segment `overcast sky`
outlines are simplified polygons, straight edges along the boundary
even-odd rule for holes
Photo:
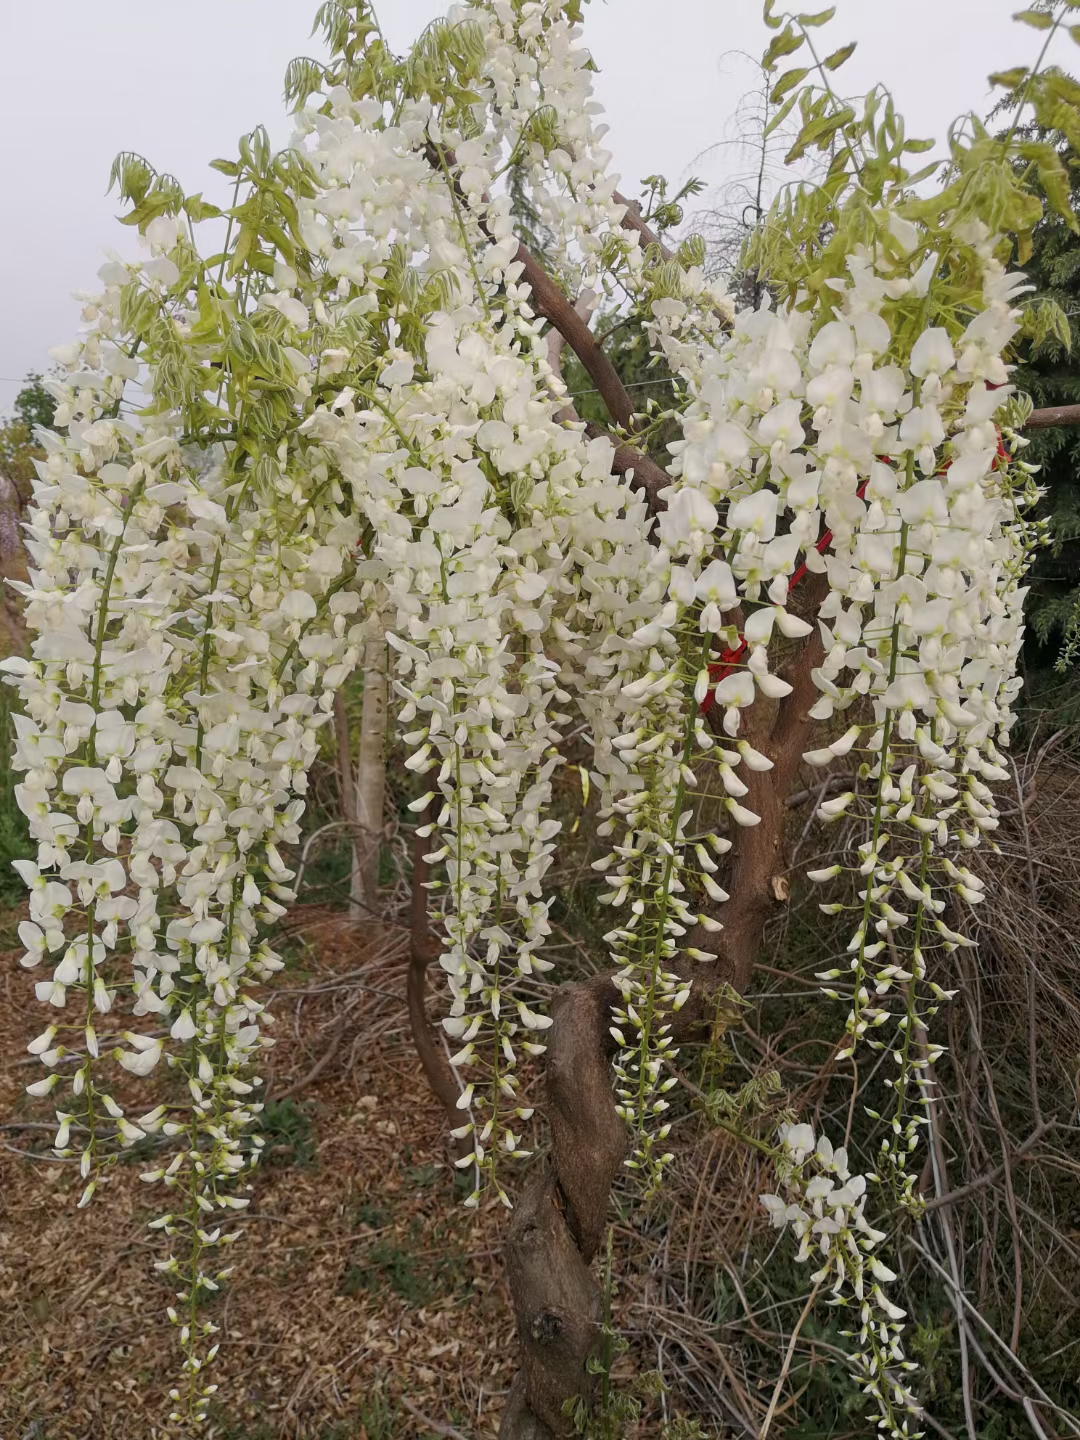
[[[262,122],[280,145],[289,134],[280,93],[285,66],[294,55],[319,53],[309,33],[316,0],[55,0],[49,4],[0,0],[0,414],[8,408],[26,370],[46,368],[48,348],[71,337],[79,322],[72,290],[91,287],[105,248],[134,252],[133,232],[116,224],[116,199],[103,193],[115,152],[131,148],[180,178],[187,191],[222,199],[222,178],[205,167],[213,157],[234,154],[237,136]],[[592,0],[587,11],[587,40],[601,70],[596,87],[608,113],[615,164],[630,194],[653,171],[677,180],[692,172],[719,184],[732,152],[719,149],[703,164],[692,165],[703,150],[728,135],[753,74],[732,52],[761,53],[766,37],[757,0]],[[860,49],[842,73],[849,94],[882,80],[893,89],[912,134],[941,135],[958,112],[986,109],[988,73],[1034,56],[1040,37],[1010,22],[1016,0],[839,0],[839,14],[828,33],[836,45],[857,37]],[[399,50],[446,7],[446,0],[377,0],[390,43]]]

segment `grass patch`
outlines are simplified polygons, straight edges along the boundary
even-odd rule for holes
[[[341,1282],[340,1293],[352,1297],[389,1291],[405,1302],[409,1308],[422,1308],[450,1295],[463,1296],[471,1291],[472,1282],[463,1261],[452,1252],[453,1240],[443,1225],[436,1225],[430,1235],[432,1254],[425,1254],[423,1249],[424,1229],[420,1221],[413,1219],[404,1238],[380,1237],[352,1256]]]
[[[306,1110],[290,1097],[279,1101],[268,1100],[259,1118],[259,1130],[265,1141],[262,1161],[263,1165],[306,1167],[313,1163],[316,1154],[311,1119]]]

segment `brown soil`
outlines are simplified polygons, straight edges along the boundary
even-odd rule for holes
[[[403,937],[399,930],[349,926],[340,914],[308,908],[290,926],[292,963],[279,977],[267,1095],[281,1097],[267,1131],[268,1154],[254,1176],[251,1208],[241,1221],[245,1235],[228,1256],[237,1268],[215,1313],[222,1344],[214,1375],[221,1405],[210,1432],[222,1440],[401,1440],[439,1435],[494,1436],[514,1362],[509,1308],[497,1257],[503,1216],[490,1208],[473,1213],[454,1203],[454,1172],[443,1143],[443,1118],[426,1089],[405,1030]],[[166,1392],[177,1376],[176,1334],[164,1315],[168,1288],[151,1267],[162,1248],[145,1223],[163,1209],[164,1191],[139,1182],[145,1156],[116,1163],[91,1206],[75,1210],[80,1184],[75,1165],[50,1159],[52,1105],[25,1095],[24,1085],[41,1074],[24,1047],[46,1024],[29,975],[15,964],[15,952],[0,957],[0,1345],[0,1437],[5,1440],[148,1440],[174,1433],[163,1422]],[[129,1093],[133,1115],[153,1104],[143,1091]],[[330,1045],[335,1053],[317,1076],[307,1079]]]

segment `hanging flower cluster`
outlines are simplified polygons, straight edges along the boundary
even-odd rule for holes
[[[920,258],[920,232],[893,211],[875,217],[878,238],[847,256],[847,273],[830,280],[832,316],[822,325],[806,307],[764,308],[737,316],[730,341],[706,349],[685,340],[683,316],[660,316],[661,342],[693,387],[679,460],[683,496],[726,513],[716,530],[732,560],[721,565],[728,605],[742,604],[744,661],[726,665],[712,695],[730,735],[761,696],[783,691],[769,667],[769,638],[808,630],[786,607],[803,575],[823,575],[829,588],[817,611],[824,658],[813,678],[822,695],[810,713],[817,720],[849,719],[841,738],[803,758],[814,767],[852,756],[869,793],[851,790],[819,806],[825,822],[865,810],[869,832],[856,867],[860,898],[849,971],[831,970],[821,978],[849,986],[848,1056],[859,1041],[893,1048],[899,1067],[878,1163],[905,1202],[917,1208],[916,1175],[908,1164],[929,1099],[927,1072],[940,1051],[918,1039],[944,993],[932,976],[933,950],[968,944],[951,912],[982,900],[982,884],[949,853],[976,845],[998,825],[990,783],[1006,776],[997,744],[1008,744],[1022,627],[1023,575],[1039,532],[1022,514],[1037,495],[1025,467],[1011,462],[993,421],[1010,393],[1002,352],[1018,328],[1022,277],[1008,276],[995,256],[999,242],[977,223],[959,236],[982,271],[982,303],[957,337],[941,326],[921,327],[939,257]],[[886,1362],[871,1344],[857,1363],[876,1377]],[[875,1379],[873,1393],[887,1416],[895,1399]],[[821,883],[842,873],[838,864],[810,875]]]
[[[454,131],[426,92],[406,95],[391,126],[379,105],[331,85],[328,113],[309,104],[299,126],[319,187],[300,224],[335,285],[322,301],[329,322],[381,307],[387,272],[408,269],[425,322],[422,343],[406,350],[404,325],[389,322],[390,349],[368,385],[348,386],[305,424],[328,446],[371,535],[362,594],[388,615],[410,771],[433,779],[412,808],[432,812],[430,862],[445,864],[443,956],[453,1006],[443,1027],[461,1045],[451,1059],[464,1073],[460,1138],[472,1136],[473,1205],[486,1175],[503,1198],[491,1150],[519,1151],[515,1122],[532,1114],[517,1104],[517,1050],[540,1055],[549,1020],[514,995],[519,981],[552,968],[539,952],[549,929],[543,885],[560,823],[546,815],[569,694],[562,682],[596,626],[581,598],[582,567],[626,548],[637,573],[648,549],[645,507],[629,487],[612,479],[613,446],[557,422],[561,386],[550,370],[520,268],[506,193],[495,189],[501,167],[535,152],[536,196],[554,227],[559,204],[573,217],[584,258],[595,230],[617,226],[622,210],[599,197],[598,180],[607,156],[564,166],[554,115],[584,113],[585,58],[560,4],[547,4],[522,17],[507,5],[457,10],[433,38],[490,98],[492,128],[482,136]],[[336,371],[347,361],[335,346],[321,357]],[[579,157],[587,154],[584,132],[573,139]],[[576,186],[591,201],[568,204]],[[552,189],[541,192],[539,173],[551,176]]]
[[[887,1237],[866,1219],[867,1177],[850,1173],[846,1148],[835,1148],[824,1134],[816,1138],[810,1126],[804,1123],[780,1127],[778,1173],[792,1199],[771,1194],[760,1197],[773,1225],[781,1231],[789,1227],[798,1243],[797,1263],[820,1259],[819,1268],[810,1276],[816,1288],[830,1287],[829,1304],[857,1309],[859,1330],[845,1333],[857,1339],[856,1379],[874,1400],[881,1417],[880,1427],[893,1436],[911,1436],[911,1415],[920,1409],[905,1380],[918,1366],[905,1358],[902,1343],[904,1310],[890,1301],[883,1287],[898,1278],[875,1253]]]
[[[80,1156],[88,1202],[110,1154],[149,1135],[164,1153],[145,1177],[177,1195],[162,1217],[188,1380],[174,1413],[206,1418],[214,1330],[197,1305],[227,1274],[212,1253],[237,1237],[221,1225],[260,1143],[244,1135],[257,1111],[264,1010],[256,990],[281,964],[264,934],[294,898],[287,855],[299,838],[310,771],[337,691],[359,659],[372,615],[387,629],[408,768],[415,776],[446,983],[474,1205],[486,1183],[507,1203],[496,1159],[521,1151],[518,1055],[542,1053],[549,1020],[531,1002],[548,962],[553,778],[566,737],[584,721],[609,853],[597,863],[616,922],[607,937],[621,1003],[613,1014],[617,1102],[635,1137],[631,1163],[652,1183],[664,1165],[674,1018],[713,951],[694,948],[688,933],[720,934],[725,856],[759,817],[743,800],[775,763],[754,721],[791,693],[780,671],[791,643],[821,632],[815,718],[847,725],[809,764],[852,755],[860,788],[820,807],[824,820],[868,808],[848,990],[851,1045],[896,1019],[897,1093],[881,1166],[910,1200],[907,1165],[934,1050],[915,1038],[941,994],[932,977],[932,948],[965,943],[952,911],[982,894],[956,853],[995,828],[992,791],[1012,720],[1033,481],[998,443],[1019,285],[977,212],[934,229],[901,183],[826,225],[810,207],[803,229],[835,241],[772,300],[739,314],[689,246],[673,257],[623,223],[572,0],[474,0],[433,25],[405,61],[391,56],[363,0],[320,9],[333,59],[289,67],[297,131],[281,156],[257,130],[218,168],[236,182],[224,243],[204,259],[196,228],[227,217],[129,154],[113,170],[148,252],[138,264],[107,263],[78,342],[53,353],[63,370],[28,527],[30,658],[3,664],[22,701],[15,763],[38,857],[19,866],[32,894],[22,940],[52,1022],[31,1047],[49,1073],[29,1090],[57,1101],[57,1151]],[[655,524],[632,476],[614,473],[615,446],[567,416],[502,180],[512,166],[551,236],[563,288],[601,287],[645,316],[655,351],[679,377],[680,439]],[[818,1145],[814,1234],[832,1234],[825,1273],[859,1292],[872,1237],[845,1160]],[[898,1316],[863,1318],[864,1367],[888,1405]],[[161,1065],[168,1081],[154,1110],[131,1118],[113,1096],[118,1070],[145,1077]],[[809,1151],[800,1127],[786,1137],[796,1189]]]
[[[352,664],[344,620],[358,597],[342,594],[359,528],[350,518],[329,516],[318,500],[319,474],[285,439],[267,455],[235,445],[186,450],[180,408],[124,419],[125,388],[139,374],[125,317],[137,304],[177,340],[187,322],[173,295],[180,255],[176,222],[163,216],[148,228],[152,257],[139,266],[106,265],[101,292],[87,298],[84,340],[54,353],[67,373],[52,385],[65,435],[47,435],[26,543],[33,567],[24,592],[33,658],[5,662],[23,698],[14,765],[25,773],[16,793],[38,847],[36,862],[18,862],[31,890],[31,919],[20,928],[39,997],[57,1016],[32,1047],[50,1073],[29,1090],[59,1100],[57,1149],[72,1155],[72,1122],[80,1126],[85,1205],[109,1150],[158,1133],[183,1147],[168,1166],[146,1174],[179,1191],[177,1209],[158,1224],[183,1239],[162,1268],[177,1276],[179,1309],[172,1312],[187,1345],[214,1328],[195,1316],[200,1289],[216,1289],[221,1273],[205,1268],[203,1253],[229,1238],[204,1217],[248,1202],[222,1189],[248,1165],[241,1143],[257,1081],[243,1078],[260,1048],[257,986],[282,964],[258,930],[279,918],[293,895],[282,848],[297,843],[309,768],[333,701],[331,662]],[[188,1099],[131,1120],[111,1094],[110,1067],[146,1077],[166,1056]],[[101,1019],[120,1003],[154,1027],[98,1033]],[[166,355],[151,359],[147,384],[161,386]],[[192,1349],[187,1357],[193,1387],[199,1362]],[[247,422],[241,401],[236,431]]]

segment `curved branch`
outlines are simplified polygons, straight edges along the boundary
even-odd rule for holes
[[[613,365],[600,346],[588,325],[555,282],[525,247],[520,243],[515,259],[523,268],[523,278],[530,288],[535,310],[555,327],[574,351],[598,391],[605,406],[616,425],[627,430],[632,429],[633,407],[628,393]]]
[[[1035,410],[1028,419],[1024,428],[1025,430],[1080,426],[1080,405],[1066,405]]]
[[[599,392],[614,422],[625,429],[631,428],[633,409],[629,395],[614,367],[596,340],[586,321],[537,259],[520,242],[514,261],[522,266],[523,278],[530,287],[536,311],[555,327],[574,351]],[[454,151],[428,141],[424,155],[432,169],[445,173],[458,201],[466,206],[467,200],[457,175],[457,158]],[[481,233],[493,243],[493,237],[485,220],[474,216]]]

